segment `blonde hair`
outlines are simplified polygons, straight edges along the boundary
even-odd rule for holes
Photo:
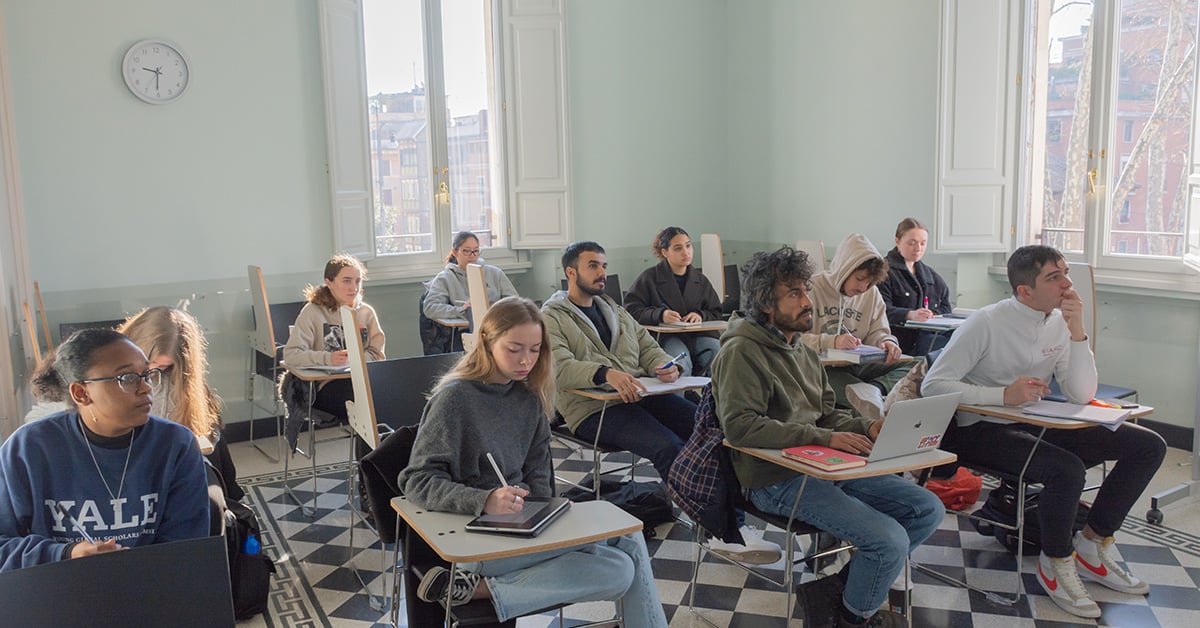
[[[552,354],[546,329],[540,310],[530,299],[514,296],[501,299],[491,306],[477,331],[478,339],[471,351],[462,357],[449,372],[442,377],[432,391],[435,393],[457,380],[486,381],[497,372],[497,366],[492,355],[493,344],[515,327],[535,322],[541,329],[541,348],[536,361],[526,379],[518,383],[537,396],[547,417],[551,416],[554,410],[555,383],[553,373]]]
[[[362,279],[365,283],[367,271],[364,264],[351,254],[339,253],[330,258],[325,265],[324,274],[324,279],[332,282],[336,279],[341,270],[347,267],[357,268]],[[303,295],[306,301],[326,308],[332,311],[337,311],[338,303],[328,286],[323,283],[318,286],[310,284],[303,289]]]
[[[159,306],[142,310],[124,321],[118,329],[145,353],[148,359],[161,355],[171,358],[173,366],[163,375],[169,386],[171,416],[164,417],[183,425],[197,435],[211,437],[220,429],[221,400],[207,382],[206,341],[196,319],[185,311],[173,307]]]

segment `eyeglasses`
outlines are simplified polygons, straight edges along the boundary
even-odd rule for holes
[[[80,382],[85,384],[108,381],[116,381],[123,392],[132,393],[137,391],[139,384],[139,380],[145,381],[152,389],[158,387],[161,381],[163,370],[156,368],[146,370],[142,374],[134,373],[125,373],[117,376],[80,380]]]
[[[464,255],[478,255],[480,252],[482,250],[477,248],[473,249],[462,248],[458,250]]]

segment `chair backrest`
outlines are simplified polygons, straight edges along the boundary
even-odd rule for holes
[[[62,323],[59,325],[60,337],[60,343],[68,338],[76,332],[85,329],[115,329],[123,323],[125,319],[111,319],[104,320],[69,323]]]
[[[353,431],[373,450],[378,446],[379,440],[378,424],[373,409],[371,382],[367,374],[365,354],[360,333],[354,333],[358,326],[352,309],[344,305],[339,309],[348,355],[348,364],[350,368],[354,400],[346,402],[348,421]]]
[[[619,305],[623,306],[624,296],[623,292],[621,291],[619,277],[617,274],[608,274],[606,280],[605,293],[609,296]],[[564,278],[560,280],[560,290],[568,290],[567,279]]]
[[[252,313],[254,325],[250,338],[251,345],[258,351],[268,355],[274,355],[276,346],[273,324],[270,315],[270,309],[261,267],[253,265],[248,265],[248,274],[252,304]]]
[[[801,239],[796,241],[795,249],[807,253],[817,272],[829,269],[828,267],[824,244],[822,240],[809,240]]]
[[[467,266],[466,271],[469,297],[471,305],[470,310],[474,330],[481,329],[483,318],[490,307],[490,303],[487,294],[483,265],[472,263]]]
[[[724,296],[726,292],[723,257],[723,251],[719,234],[701,234],[701,265],[702,271],[709,281],[718,295]]]
[[[36,322],[31,312],[27,301],[23,303],[24,316],[26,323],[26,330],[29,335],[30,343],[36,363],[41,363],[41,354],[40,345],[36,330]]]
[[[724,266],[724,279],[725,291],[723,295],[722,308],[725,315],[727,316],[731,314],[736,310],[740,308],[740,279],[738,266],[734,264]]]
[[[1083,313],[1085,330],[1090,340],[1092,351],[1096,351],[1097,335],[1097,315],[1095,285],[1093,269],[1089,264],[1082,262],[1069,262],[1069,276],[1074,284],[1073,288],[1079,295],[1083,303]]]

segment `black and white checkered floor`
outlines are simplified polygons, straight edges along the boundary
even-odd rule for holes
[[[991,603],[983,596],[941,582],[917,572],[913,597],[913,625],[918,627],[1055,628],[1062,626],[1177,627],[1200,626],[1200,537],[1163,527],[1151,526],[1132,516],[1117,537],[1120,555],[1132,571],[1153,585],[1149,596],[1130,596],[1087,585],[1104,612],[1099,621],[1080,620],[1060,610],[1044,595],[1034,577],[1034,558],[1026,557],[1022,574],[1026,596],[1012,607]],[[372,610],[347,562],[350,557],[350,513],[346,505],[347,463],[319,465],[315,516],[307,518],[284,492],[282,472],[241,479],[249,499],[263,517],[265,551],[277,558],[279,572],[274,580],[269,615],[238,624],[244,626],[306,626],[361,627],[386,625],[386,614]],[[701,570],[695,600],[704,615],[717,626],[784,627],[784,593],[735,567],[710,558]],[[992,538],[979,535],[967,520],[948,514],[939,531],[913,555],[913,560],[1001,594],[1012,590],[1014,558]],[[686,608],[695,549],[690,531],[680,525],[664,524],[648,544],[659,589],[671,627],[705,625]],[[374,593],[381,593],[391,578],[383,574],[379,542],[360,522],[354,532],[354,559]],[[611,617],[612,603],[593,603],[566,608],[567,621]],[[591,466],[575,457],[562,462],[567,476],[582,477]],[[312,481],[294,476],[290,483],[301,499],[312,499]],[[539,627],[557,625],[555,617],[522,618],[518,626]],[[783,544],[784,532],[771,528],[766,538]],[[803,611],[796,605],[791,626],[803,626]],[[561,460],[568,452],[556,447],[554,456]]]

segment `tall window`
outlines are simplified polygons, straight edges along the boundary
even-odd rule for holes
[[[1028,75],[1033,77],[1029,116],[1034,134],[1026,149],[1029,241],[1052,245],[1076,258],[1114,267],[1145,268],[1147,260],[1176,261],[1184,254],[1189,145],[1196,84],[1197,2],[1193,0],[1031,0],[1030,40],[1035,43]]]
[[[365,0],[363,4],[363,29],[365,50],[369,138],[376,255],[445,253],[453,232],[465,230],[478,233],[483,247],[504,247],[507,243],[498,137],[490,133],[498,116],[495,58],[492,48],[492,3],[488,0]]]

